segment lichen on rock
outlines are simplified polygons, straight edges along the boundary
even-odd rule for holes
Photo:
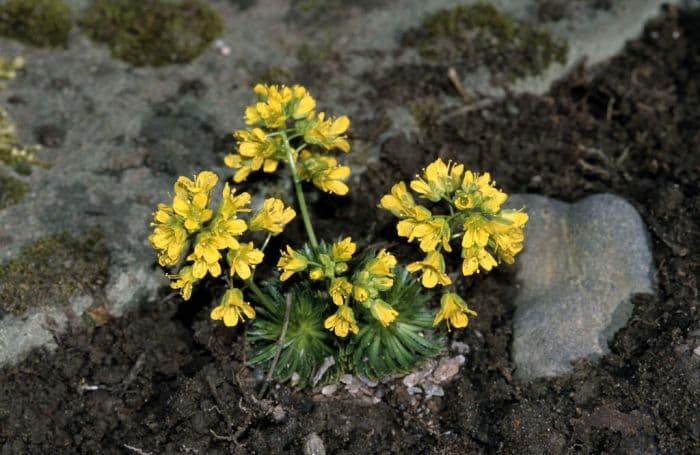
[[[94,40],[108,44],[114,56],[137,66],[160,66],[170,64],[189,62],[201,54],[213,40],[223,34],[224,25],[221,16],[207,4],[199,0],[185,0],[176,2],[163,0],[96,0],[81,16],[79,23],[84,32]]]
[[[20,202],[24,198],[25,194],[29,191],[30,187],[28,184],[14,177],[0,175],[0,210]]]
[[[0,312],[22,315],[31,307],[66,305],[75,295],[95,293],[106,284],[109,261],[109,254],[105,245],[101,229],[94,228],[77,238],[65,233],[52,235],[24,247],[18,256],[0,266]]]
[[[61,0],[9,0],[0,6],[0,35],[15,39],[28,44],[41,47],[54,47],[66,45],[72,28],[72,16],[70,8]]]
[[[568,43],[557,40],[547,32],[515,19],[501,12],[492,5],[483,2],[468,6],[459,6],[452,9],[439,11],[425,18],[419,27],[410,30],[403,35],[404,44],[416,48],[425,59],[450,64],[472,70],[485,65],[495,77],[499,75],[507,81],[527,76],[537,75],[554,62],[565,63],[568,51]]]

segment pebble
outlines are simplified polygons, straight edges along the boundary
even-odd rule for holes
[[[338,387],[337,384],[330,384],[323,387],[322,386],[321,393],[325,396],[330,396],[334,394],[337,390]]]
[[[633,306],[629,299],[635,293],[655,293],[655,271],[647,228],[635,208],[622,198],[608,194],[595,194],[572,204],[537,195],[512,195],[507,205],[513,208],[525,208],[529,218],[524,231],[525,239],[523,252],[516,258],[518,287],[515,302],[516,309],[513,320],[512,354],[516,366],[515,377],[522,380],[561,375],[571,371],[572,363],[580,359],[595,361],[609,351],[608,344],[617,330],[623,327],[631,315]]]
[[[403,378],[403,384],[407,387],[413,387],[420,383],[424,379],[430,376],[436,365],[435,361],[428,361],[422,369],[408,375]]]
[[[438,383],[446,382],[450,380],[459,373],[460,366],[464,364],[466,359],[462,354],[454,357],[445,357],[440,360],[432,375],[433,379]]]
[[[440,397],[444,396],[444,391],[442,387],[432,382],[427,382],[423,384],[422,383],[422,387],[426,397],[427,398],[434,397],[432,396]]]
[[[696,347],[693,351],[694,355],[698,356],[699,358],[700,356],[700,346]]]
[[[451,349],[455,352],[462,355],[468,354],[470,352],[470,348],[468,344],[466,343],[461,342],[457,341],[453,341],[451,344]]]
[[[305,438],[303,451],[304,455],[326,455],[325,445],[319,435],[315,433],[311,433]]]
[[[407,388],[407,393],[410,395],[422,394],[423,393],[423,389],[419,387],[415,386],[411,386]]]

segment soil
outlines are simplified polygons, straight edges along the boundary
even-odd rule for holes
[[[635,296],[633,317],[612,341],[611,352],[596,364],[582,360],[571,375],[521,384],[510,377],[515,367],[509,355],[514,271],[510,268],[463,281],[460,291],[480,313],[467,330],[451,332],[451,338],[470,345],[466,363],[457,379],[445,388],[445,396],[423,401],[407,394],[400,382],[389,384],[383,401],[372,405],[342,394],[330,399],[284,386],[273,388],[265,401],[255,399],[256,382],[262,372],[243,367],[247,354],[243,332],[226,329],[207,320],[211,290],[203,290],[186,305],[164,293],[161,301],[145,303],[142,308],[103,325],[77,323],[69,333],[55,337],[59,347],[55,351],[35,350],[23,362],[0,370],[0,443],[3,453],[300,453],[307,434],[317,432],[329,453],[694,453],[700,452],[700,356],[692,352],[700,343],[698,284],[700,265],[700,16],[668,10],[620,55],[600,68],[581,67],[544,96],[514,96],[464,114],[429,109],[422,119],[420,135],[408,139],[398,136],[383,143],[381,161],[371,165],[363,178],[362,189],[340,204],[321,198],[313,207],[328,220],[319,231],[326,236],[337,236],[337,225],[348,229],[352,235],[389,243],[395,241],[391,218],[376,214],[376,202],[395,180],[408,178],[437,155],[461,161],[476,170],[489,170],[507,192],[536,192],[569,201],[597,192],[611,192],[626,198],[638,209],[651,231],[659,294]],[[427,103],[442,95],[456,95],[449,83],[424,84],[446,70],[438,66],[409,66],[367,76],[376,81],[375,113],[395,104]],[[353,138],[369,141],[373,134],[372,122],[359,120],[354,123]],[[353,220],[376,220],[369,232]]]

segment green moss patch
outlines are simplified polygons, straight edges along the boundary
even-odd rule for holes
[[[199,0],[187,0],[176,2],[169,0],[96,0],[83,14],[79,22],[84,32],[94,40],[108,44],[114,56],[137,66],[160,66],[170,64],[189,62],[201,54],[213,40],[223,34],[223,21],[219,14],[207,4]]]
[[[0,176],[0,210],[12,205],[19,203],[24,198],[25,194],[29,191],[30,187],[28,184],[16,178],[8,176]]]
[[[10,0],[0,6],[0,35],[18,40],[35,46],[46,47],[66,46],[72,26],[72,17],[70,8],[61,0]]]
[[[419,27],[408,31],[403,37],[403,44],[417,48],[424,58],[468,70],[472,70],[482,65],[486,66],[492,73],[510,80],[526,76],[539,74],[553,62],[565,63],[569,44],[556,40],[547,32],[516,20],[502,13],[491,5],[480,3],[469,6],[460,6],[452,9],[440,11],[427,17]]]
[[[23,248],[17,257],[0,266],[0,307],[3,311],[18,315],[24,314],[28,308],[47,305],[55,306],[68,304],[70,298],[76,295],[97,292],[106,284],[109,262],[109,254],[104,244],[102,232],[99,228],[94,228],[77,239],[65,233],[49,236]]]

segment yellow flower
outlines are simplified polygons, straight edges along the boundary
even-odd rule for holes
[[[315,186],[325,192],[335,194],[342,196],[347,194],[349,190],[348,186],[342,181],[350,175],[351,171],[348,166],[337,166],[337,167],[326,169],[313,177],[312,181]]]
[[[254,318],[256,314],[252,306],[243,300],[243,295],[240,289],[232,288],[226,291],[220,304],[211,311],[210,316],[212,320],[222,320],[227,327],[232,327],[237,325],[239,321],[244,322],[244,315],[250,319]]]
[[[467,326],[469,321],[468,315],[477,316],[477,313],[469,308],[461,297],[454,293],[445,293],[441,298],[441,308],[434,319],[433,326],[437,325],[443,320],[445,320],[448,330],[450,330],[451,326],[457,328],[463,328]]]
[[[186,177],[180,176],[174,185],[175,195],[172,206],[175,213],[184,219],[184,226],[189,232],[193,232],[199,229],[202,224],[210,220],[213,215],[213,211],[208,208],[209,196],[209,191],[216,185],[218,178],[213,172],[207,171],[203,171],[198,174],[193,181]]]
[[[209,231],[204,231],[198,235],[193,252],[186,259],[193,262],[192,268],[192,272],[195,278],[200,279],[204,277],[208,272],[214,277],[218,277],[221,273],[221,268],[219,261],[222,257],[219,251],[221,249],[226,248],[226,239]]]
[[[358,283],[353,283],[353,298],[359,302],[364,302],[370,297],[370,293],[368,288]]]
[[[314,126],[304,133],[304,139],[307,143],[318,145],[328,150],[337,148],[345,152],[349,152],[349,145],[344,134],[348,129],[350,122],[347,116],[342,116],[335,119],[330,118],[326,120],[325,113],[321,112],[318,115]]]
[[[387,249],[382,249],[373,260],[370,261],[366,269],[371,275],[382,277],[393,277],[392,270],[397,263],[396,258],[390,253],[385,250]]]
[[[432,213],[426,208],[416,204],[410,193],[408,193],[406,185],[403,181],[392,186],[390,194],[384,195],[380,201],[379,207],[389,211],[401,220],[397,223],[397,232],[400,237],[410,237],[415,227],[432,216]]]
[[[287,244],[287,252],[281,252],[281,256],[278,262],[277,267],[283,271],[280,277],[280,281],[285,281],[295,273],[305,270],[308,266],[308,259],[302,254],[294,250]]]
[[[413,210],[416,205],[412,195],[407,190],[406,183],[402,181],[392,186],[390,194],[385,195],[380,199],[379,207],[389,211],[395,216],[400,218],[413,217],[414,215]]]
[[[379,299],[374,299],[370,304],[370,310],[373,316],[385,327],[395,320],[399,313],[385,302]]]
[[[204,193],[196,193],[191,199],[186,197],[176,195],[173,199],[173,211],[184,219],[184,227],[190,232],[198,231],[202,224],[210,220],[213,215],[213,211],[207,207],[208,203],[208,195]]]
[[[451,232],[449,224],[445,216],[437,216],[420,223],[414,227],[408,239],[409,243],[415,238],[420,239],[420,249],[425,252],[429,252],[435,250],[438,244],[441,243],[443,248],[448,252],[452,251],[449,241],[450,241]]]
[[[248,158],[244,159],[241,155],[237,154],[228,154],[224,159],[225,165],[229,167],[237,170],[233,178],[234,182],[239,183],[245,181],[252,171],[251,164],[252,160]]]
[[[507,195],[494,187],[489,172],[480,175],[467,170],[464,175],[461,186],[460,197],[455,199],[455,204],[457,208],[461,210],[474,207],[476,205],[491,213],[497,213],[502,203],[507,199]]]
[[[311,152],[307,150],[303,150],[299,157],[297,170],[299,178],[304,181],[311,181],[318,188],[325,192],[341,195],[347,194],[348,190],[347,186],[342,180],[348,177],[351,171],[349,167],[345,166],[339,166],[335,158]]]
[[[356,244],[352,242],[351,237],[347,237],[339,242],[333,243],[331,247],[331,254],[334,261],[345,262],[349,261],[352,257],[356,250]]]
[[[327,318],[324,323],[324,328],[334,331],[335,335],[342,338],[346,337],[349,331],[356,335],[359,331],[359,328],[355,320],[353,310],[347,305],[340,305],[335,314]]]
[[[176,186],[175,191],[178,192],[178,187],[184,188],[188,192],[192,194],[207,193],[215,186],[218,180],[218,176],[214,173],[210,171],[202,171],[196,176],[194,182],[187,177],[181,176],[177,179],[175,186]]]
[[[493,238],[496,245],[496,252],[500,260],[510,264],[514,263],[514,256],[523,249],[523,227],[529,218],[524,212],[510,211],[504,211],[500,213],[501,221],[497,220],[493,222]]]
[[[425,259],[422,261],[413,262],[407,266],[407,271],[411,272],[422,271],[421,281],[423,286],[426,288],[433,288],[438,284],[443,286],[447,286],[451,284],[451,279],[445,274],[445,263],[443,255],[435,250],[427,254]]]
[[[282,127],[285,123],[287,118],[284,111],[285,105],[291,98],[291,92],[288,87],[284,87],[281,92],[276,86],[263,86],[259,83],[254,89],[255,93],[263,100],[245,108],[245,124],[252,125],[264,126],[271,129],[276,129]]]
[[[464,222],[464,234],[462,240],[462,248],[468,248],[474,245],[484,248],[487,245],[489,237],[489,232],[491,229],[491,223],[490,223],[478,215],[471,217]]]
[[[281,143],[274,138],[268,137],[262,129],[258,128],[254,128],[251,130],[240,130],[234,133],[239,143],[239,151],[241,158],[250,160],[248,165],[252,171],[257,171],[261,169],[266,173],[272,173],[276,171],[278,163],[281,158],[280,154],[282,149]]]
[[[149,237],[149,241],[159,254],[158,259],[161,266],[176,265],[187,245],[187,232],[183,226],[180,218],[174,214],[172,208],[164,204],[159,204],[157,210],[153,215],[155,222],[151,224],[154,228],[153,232]]]
[[[324,274],[323,269],[319,267],[314,267],[309,273],[309,278],[314,281],[317,281],[323,278]]]
[[[291,115],[295,120],[305,119],[312,114],[316,104],[314,99],[310,96],[305,88],[296,84],[292,89],[294,100]]]
[[[239,212],[250,212],[251,208],[246,208],[244,207],[250,203],[251,196],[249,193],[245,192],[235,196],[235,189],[230,189],[228,182],[224,185],[221,202],[218,208],[219,215],[227,219],[235,216]]]
[[[329,289],[329,293],[333,301],[336,305],[340,306],[346,303],[346,299],[350,296],[353,291],[353,286],[347,279],[342,277],[332,279]]]
[[[232,277],[236,273],[241,279],[246,280],[251,276],[252,272],[251,267],[259,264],[263,261],[264,253],[260,250],[255,248],[253,243],[250,242],[246,244],[240,244],[238,248],[229,250],[227,255],[227,259],[230,265],[230,273]]]
[[[263,206],[250,220],[250,231],[256,231],[265,230],[274,235],[280,234],[288,223],[296,216],[296,212],[290,207],[286,207],[281,199],[269,198],[264,201]]]
[[[470,247],[470,248],[462,250],[462,257],[464,258],[462,268],[462,272],[465,277],[479,272],[479,268],[489,271],[494,267],[497,266],[497,263],[491,254],[486,249],[477,247]]]
[[[180,293],[184,300],[189,300],[191,296],[193,288],[193,284],[197,281],[196,280],[192,273],[192,267],[186,266],[181,268],[177,274],[167,275],[169,279],[175,280],[169,284],[172,289],[179,289]]]
[[[445,163],[440,159],[438,159],[425,168],[423,177],[419,177],[411,182],[410,187],[424,198],[436,202],[445,196],[452,193],[459,186],[464,168],[463,164],[455,165],[451,162]]]

